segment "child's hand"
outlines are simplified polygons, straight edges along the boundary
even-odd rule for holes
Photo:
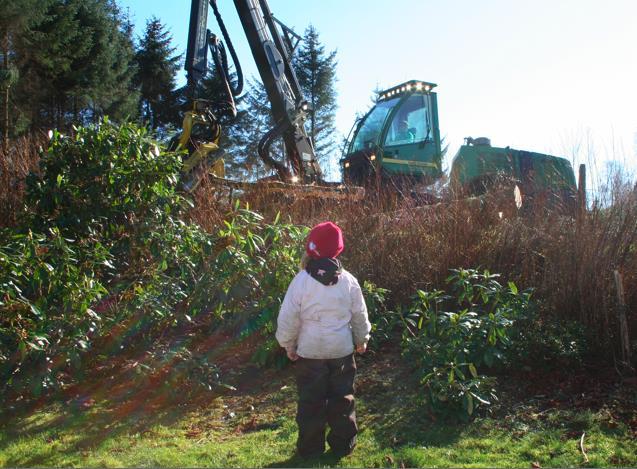
[[[295,350],[293,349],[286,349],[286,351],[288,358],[292,361],[297,361],[299,357]]]
[[[367,343],[362,343],[364,344],[358,345],[356,347],[356,352],[360,354],[364,354],[366,351],[367,347]]]

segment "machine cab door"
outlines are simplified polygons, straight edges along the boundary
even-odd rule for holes
[[[346,151],[342,160],[344,180],[349,183],[358,184],[364,184],[377,174],[376,153],[382,150],[382,141],[388,118],[391,114],[393,108],[399,103],[401,98],[397,97],[392,99],[381,101],[359,121],[353,137],[346,145]]]
[[[440,154],[437,142],[437,122],[434,122],[434,111],[431,104],[431,94],[414,93],[406,97],[394,110],[391,117],[387,122],[382,142],[383,154],[383,167],[388,173],[398,175],[440,177]]]
[[[401,98],[395,98],[378,103],[363,119],[362,119],[350,144],[348,154],[366,150],[374,150],[380,145],[385,123],[392,110],[399,102]]]

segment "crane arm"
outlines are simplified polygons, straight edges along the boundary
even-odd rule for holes
[[[263,136],[258,147],[259,155],[266,164],[275,169],[280,179],[289,182],[312,182],[322,180],[322,173],[318,164],[313,146],[304,125],[309,107],[302,94],[299,83],[291,64],[291,54],[300,37],[286,27],[272,15],[266,0],[233,0],[268,97],[275,126]],[[188,46],[185,66],[187,73],[190,98],[197,102],[195,95],[196,84],[202,79],[207,70],[207,53],[210,48],[218,75],[222,78],[226,100],[220,112],[236,115],[234,97],[240,94],[242,86],[242,77],[240,65],[217,6],[216,0],[192,0]],[[237,70],[238,82],[236,86],[230,80],[225,49],[222,42],[207,29],[208,3],[212,7]],[[271,156],[269,150],[271,143],[279,137],[283,139],[287,161],[278,161]],[[279,33],[279,26],[284,34]]]
[[[282,179],[307,182],[320,181],[322,176],[311,140],[306,132],[304,124],[309,107],[305,101],[297,78],[291,64],[292,44],[290,38],[291,29],[282,27],[287,42],[286,46],[277,26],[282,24],[272,14],[266,0],[233,0],[271,105],[271,110],[275,125],[259,142],[259,155],[269,165],[274,166]],[[283,138],[287,158],[291,165],[290,171],[281,162],[277,162],[269,156],[269,147],[272,141],[279,136]]]

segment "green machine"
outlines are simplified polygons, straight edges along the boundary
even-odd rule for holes
[[[481,196],[495,184],[516,185],[521,197],[528,199],[542,198],[544,202],[552,206],[560,204],[567,208],[573,208],[577,198],[577,188],[573,170],[569,161],[560,157],[509,148],[491,147],[489,139],[483,138],[473,139],[469,137],[460,148],[453,160],[450,175],[450,187],[455,191],[471,196]]]
[[[436,93],[432,91],[436,84],[416,80],[412,80],[379,93],[376,105],[361,119],[355,125],[354,131],[346,146],[341,162],[345,183],[357,185],[367,185],[371,179],[395,176],[405,176],[429,182],[433,182],[442,176],[441,163],[442,159]]]
[[[346,145],[341,164],[345,183],[365,186],[375,182],[399,179],[418,183],[431,184],[442,177],[442,156],[436,93],[432,91],[436,84],[412,80],[379,93],[376,105],[361,119],[357,122]],[[570,162],[563,158],[515,149],[492,147],[488,138],[467,138],[452,161],[449,186],[455,194],[461,193],[466,196],[478,196],[484,194],[496,181],[505,182],[517,186],[521,197],[529,199],[542,195],[554,202],[574,203],[577,192],[574,173]]]

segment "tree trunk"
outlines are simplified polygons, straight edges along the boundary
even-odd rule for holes
[[[3,103],[3,114],[2,133],[3,139],[2,146],[5,151],[8,147],[9,141],[9,93],[10,85],[8,81],[4,90]],[[5,71],[9,71],[9,62],[8,58],[9,50],[9,32],[6,30],[3,42],[3,64]]]
[[[2,146],[5,151],[8,149],[9,141],[9,86],[6,86],[5,90],[3,103],[4,107],[3,126],[3,142]]]
[[[317,88],[315,72],[316,72],[316,63],[312,63],[311,72],[311,79],[310,83],[311,95],[311,102],[310,121],[311,131],[310,133],[312,145],[316,152],[316,137],[315,133],[316,107],[316,88]]]

